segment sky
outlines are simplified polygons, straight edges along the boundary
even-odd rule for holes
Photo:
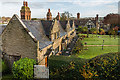
[[[72,17],[76,17],[78,12],[79,12],[81,17],[83,18],[84,17],[95,17],[97,13],[98,15],[99,13],[99,16],[103,17],[110,13],[118,13],[118,1],[120,0],[68,0],[70,1],[66,0],[25,0],[26,1],[28,2],[28,6],[29,6],[31,10],[31,14],[32,18],[46,18],[46,14],[48,10],[49,7],[51,10],[52,16],[55,17],[56,17],[58,12],[61,13],[66,12],[64,11],[68,11],[74,16]],[[15,13],[16,14],[19,16],[20,16],[20,10],[23,5],[23,2],[24,0],[0,0],[0,16],[12,17]]]

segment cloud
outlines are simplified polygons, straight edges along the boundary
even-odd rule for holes
[[[93,7],[105,5],[118,2],[118,0],[114,1],[112,0],[106,1],[108,0],[96,0],[98,1],[93,0],[89,1],[78,1],[80,0],[76,1],[76,0],[72,2],[73,4],[78,5],[84,7]]]
[[[113,12],[111,13],[116,13],[117,11],[117,1],[119,0],[113,0],[115,1],[111,0],[107,1],[103,0],[96,0],[98,1],[94,0],[72,0],[66,1],[68,0],[61,0],[63,1],[59,0],[26,0],[28,1],[28,5],[30,8],[32,13],[32,17],[42,18],[46,17],[46,14],[48,10],[48,8],[50,8],[52,13],[53,17],[57,17],[56,16],[59,11],[61,13],[65,11],[68,11],[74,15],[72,16],[76,16],[76,13],[79,12],[80,12],[82,17],[93,16],[95,16],[97,13],[101,15],[101,16],[105,16],[105,15],[110,13]],[[23,4],[23,0],[0,0],[3,2],[0,2],[0,11],[3,13],[0,13],[1,16],[8,16],[12,17],[13,14],[17,14],[20,15],[20,11],[21,7]]]

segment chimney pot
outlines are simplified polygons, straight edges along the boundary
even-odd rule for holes
[[[26,1],[26,7],[28,7],[28,3]]]
[[[48,12],[50,12],[50,9],[48,9]]]
[[[26,4],[25,0],[23,3],[24,7]]]
[[[80,19],[80,13],[77,13],[77,19]]]

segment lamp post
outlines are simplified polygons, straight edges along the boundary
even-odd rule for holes
[[[104,38],[103,41],[102,49],[103,51],[104,42]]]
[[[102,49],[103,51],[103,46],[105,45],[102,45]]]

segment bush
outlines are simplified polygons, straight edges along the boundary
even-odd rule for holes
[[[119,80],[120,76],[120,67],[119,69],[120,65],[120,59],[119,61],[120,57],[120,53],[112,53],[110,54],[109,54],[98,56],[94,58],[89,60],[86,64],[86,66],[85,64],[81,70],[80,68],[80,72],[83,74],[81,74],[84,78],[88,79],[87,78],[95,79],[99,78],[97,79],[104,80]]]
[[[33,67],[36,63],[36,61],[32,59],[26,58],[21,58],[21,59],[15,62],[14,62],[12,71],[13,73],[14,78],[20,79],[24,80],[22,79],[32,79],[33,77],[33,70],[34,68]]]
[[[8,73],[9,69],[8,68],[2,59],[2,73],[4,74]]]
[[[50,79],[52,80],[56,79],[54,80],[70,80],[68,79],[73,80],[84,80],[84,78],[79,71],[78,67],[76,65],[78,64],[75,64],[72,60],[69,64],[69,65],[66,66],[64,65],[59,68],[55,69],[54,71],[50,71]]]

